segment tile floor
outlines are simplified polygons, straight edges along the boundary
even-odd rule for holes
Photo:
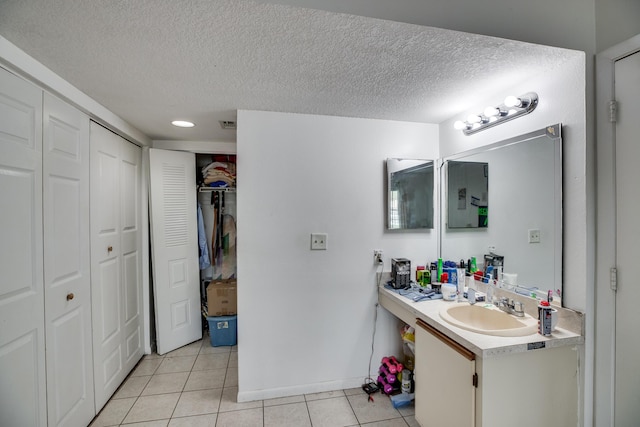
[[[145,356],[90,425],[92,427],[122,426],[165,427],[254,427],[312,427],[366,426],[374,427],[419,426],[414,418],[414,406],[394,409],[388,397],[378,393],[374,395],[374,402],[368,402],[366,394],[359,388],[243,403],[236,402],[238,378],[237,371],[237,347],[211,347],[209,337],[161,356],[155,354]]]

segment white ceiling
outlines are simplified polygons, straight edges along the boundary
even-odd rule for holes
[[[100,0],[0,0],[0,34],[76,87],[153,139],[201,141],[235,141],[236,131],[220,129],[219,120],[236,120],[236,109],[264,110],[433,123],[439,123],[463,111],[529,77],[548,71],[564,61],[574,51],[405,23],[261,2],[233,0]],[[197,123],[193,129],[176,129],[168,123],[175,119],[187,119]]]

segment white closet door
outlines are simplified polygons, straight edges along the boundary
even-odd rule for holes
[[[94,369],[96,410],[101,409],[142,356],[142,313],[140,209],[141,149],[97,124],[91,122],[91,255]]]
[[[95,414],[91,328],[91,301],[89,241],[89,118],[74,108],[52,96],[45,94],[44,101],[43,136],[43,187],[44,263],[47,387],[48,416],[49,426],[76,426],[88,424]]]
[[[195,177],[195,154],[191,153],[156,149],[150,149],[150,188],[152,257],[156,323],[157,353],[162,354],[202,338],[200,306],[200,298]]]
[[[0,241],[4,243],[0,247],[0,426],[46,426],[46,393],[44,309],[42,230],[42,91],[0,68],[0,216]]]
[[[123,324],[124,328],[123,341],[125,348],[123,363],[127,374],[132,370],[143,355],[143,340],[142,273],[141,268],[142,264],[141,195],[141,172],[142,152],[141,148],[121,138],[120,149],[120,233],[123,297]]]

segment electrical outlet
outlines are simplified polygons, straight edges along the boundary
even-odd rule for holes
[[[383,251],[381,250],[374,250],[374,264],[382,264],[383,262],[383,257],[382,259],[383,253]]]
[[[311,250],[326,250],[327,248],[327,243],[328,235],[325,233],[312,233],[311,236]]]
[[[540,243],[541,239],[540,234],[540,230],[538,229],[529,229],[528,232],[528,243]]]

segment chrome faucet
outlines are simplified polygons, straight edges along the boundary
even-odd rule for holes
[[[498,300],[496,304],[499,309],[509,314],[513,314],[515,316],[520,317],[524,317],[524,313],[523,304],[518,301],[510,300],[505,297],[503,297]]]

